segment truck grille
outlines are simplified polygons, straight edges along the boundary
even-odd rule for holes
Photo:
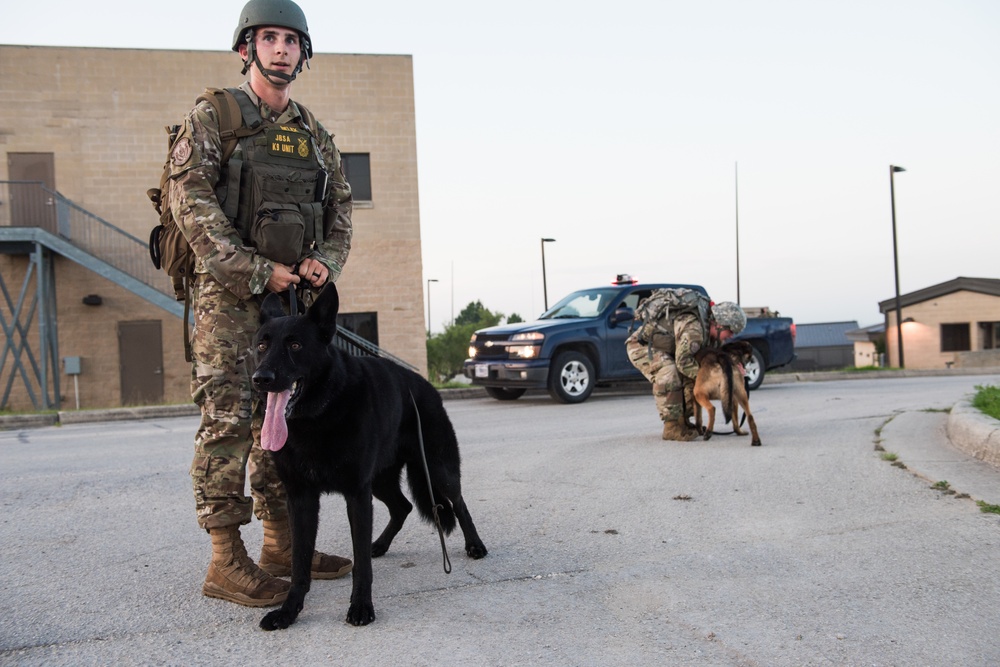
[[[507,345],[509,344],[508,336],[504,335],[478,335],[475,344],[477,351],[476,360],[485,360],[508,359]]]

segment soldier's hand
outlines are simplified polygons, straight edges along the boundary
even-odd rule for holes
[[[309,258],[302,261],[298,267],[298,275],[315,287],[318,288],[324,285],[329,276],[329,272],[325,266],[317,260]]]
[[[267,284],[267,289],[271,291],[280,293],[286,291],[290,285],[299,283],[301,278],[293,272],[293,267],[278,263],[274,263],[274,268]]]

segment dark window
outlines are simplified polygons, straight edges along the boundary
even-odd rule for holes
[[[370,164],[370,153],[345,153],[341,155],[344,174],[347,181],[351,187],[354,201],[372,201],[372,194]]]
[[[1000,322],[979,322],[980,344],[980,349],[987,350],[996,349],[1000,349]]]
[[[959,324],[941,324],[941,352],[947,352],[968,351],[971,349],[970,344],[970,325],[966,323]]]
[[[338,314],[337,321],[338,326],[355,334],[375,345],[378,346],[378,333],[377,312],[364,312],[360,313],[344,313]]]

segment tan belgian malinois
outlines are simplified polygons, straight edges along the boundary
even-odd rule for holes
[[[742,407],[752,435],[751,446],[760,446],[761,442],[754,419],[750,411],[748,395],[743,369],[751,357],[752,349],[750,343],[743,341],[736,341],[719,348],[703,348],[696,353],[695,357],[699,364],[699,371],[696,377],[694,389],[696,427],[706,441],[712,436],[715,419],[715,408],[711,400],[720,400],[726,424],[732,421],[734,432],[738,435],[746,435],[740,429],[737,406]],[[708,412],[708,419],[706,427],[702,427],[702,407]]]

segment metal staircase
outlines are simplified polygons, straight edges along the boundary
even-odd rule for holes
[[[149,258],[147,243],[82,208],[38,181],[0,181],[0,254],[27,255],[29,262],[15,300],[4,277],[0,273],[0,291],[4,300],[0,307],[0,325],[4,337],[0,363],[0,410],[7,409],[12,387],[20,379],[36,410],[60,408],[58,333],[54,255],[63,256],[115,283],[178,318],[184,318],[184,304],[175,300],[170,281],[164,273],[154,268]],[[414,367],[344,328],[338,327],[337,346],[351,354],[388,358],[410,369]],[[33,323],[37,316],[37,350],[33,350]]]

